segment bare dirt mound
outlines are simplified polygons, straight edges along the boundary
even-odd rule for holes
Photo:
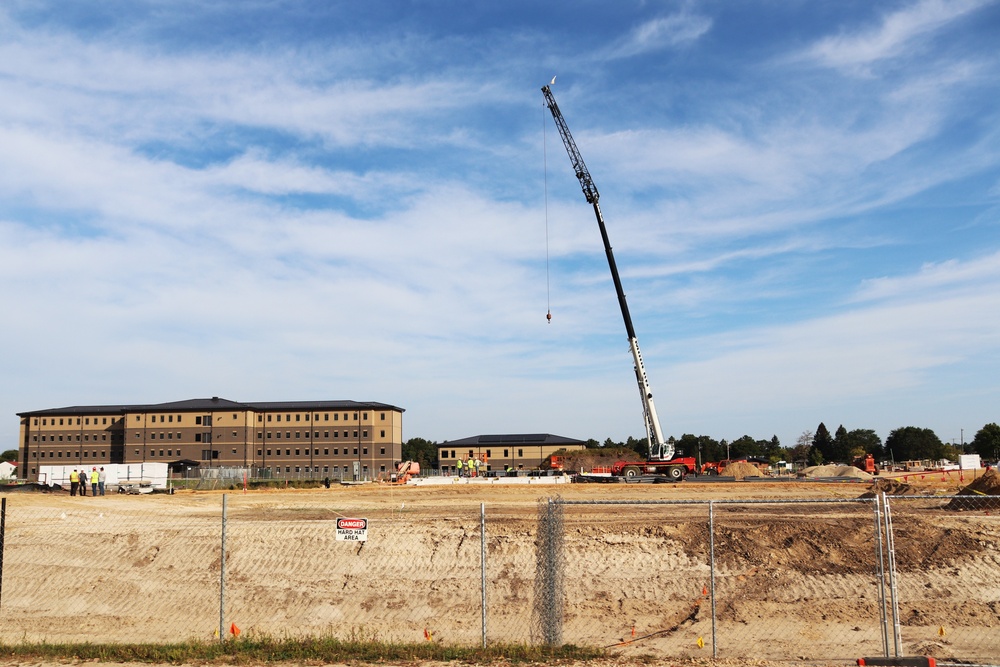
[[[762,473],[758,467],[747,462],[734,462],[725,467],[720,473],[722,475],[732,477],[738,480],[744,479],[748,477],[761,477]]]
[[[644,461],[643,457],[632,450],[619,448],[602,449],[587,449],[580,451],[572,451],[564,453],[564,470],[568,473],[573,473],[581,471],[589,472],[596,468],[609,467],[618,460],[633,461]]]
[[[860,495],[859,498],[873,498],[883,493],[887,495],[900,496],[911,496],[922,495],[922,492],[911,485],[894,478],[876,478],[870,490]]]
[[[850,477],[867,480],[872,478],[872,475],[852,466],[830,464],[830,465],[815,466],[807,467],[798,473],[798,477],[815,478],[840,477]]]
[[[1000,474],[991,468],[971,483],[959,490],[957,496],[963,496],[953,500],[948,504],[947,509],[983,510],[1000,509]]]

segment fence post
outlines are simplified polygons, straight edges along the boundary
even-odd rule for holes
[[[4,546],[5,530],[6,508],[7,498],[3,497],[0,501],[0,601],[2,601],[2,589],[3,567]]]
[[[882,495],[876,495],[873,504],[877,570],[879,582],[879,598],[881,622],[882,626],[883,657],[889,657],[888,617],[885,579],[886,575],[885,568],[885,553],[882,536],[881,515],[880,511],[882,500]]]
[[[220,642],[225,640],[224,613],[225,586],[226,548],[227,501],[227,494],[223,494],[222,501],[221,551],[220,566],[219,618],[219,636]]]
[[[487,648],[487,609],[486,586],[486,531],[485,508],[485,503],[481,503],[480,525],[481,543],[481,598],[482,620],[482,648]]]
[[[891,510],[887,494],[883,491],[882,496],[884,511],[883,510],[888,559],[890,596],[892,607],[894,656],[898,657],[902,654],[901,641],[901,632],[898,602],[898,591],[896,585],[896,576],[894,538],[892,527]]]
[[[712,643],[713,659],[718,659],[717,632],[716,598],[715,579],[714,532],[714,501],[709,500],[709,535],[710,577],[711,609],[712,623],[711,621],[712,632]]]

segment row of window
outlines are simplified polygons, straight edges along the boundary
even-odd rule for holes
[[[176,422],[181,424],[183,415],[163,414],[157,415],[145,415],[148,423],[156,423],[158,418],[159,423],[174,423],[176,416]],[[60,417],[57,424],[57,418],[40,418],[41,426],[56,426],[73,425],[74,418]],[[310,421],[310,416],[315,421],[320,421],[320,413],[294,413],[294,421],[299,422],[304,417],[304,421]],[[195,416],[195,424],[202,425],[211,425],[211,416]],[[93,425],[108,425],[108,417],[93,417]],[[91,425],[91,417],[76,418],[75,425]],[[274,421],[282,422],[282,415],[268,413],[265,420],[270,423],[273,417]],[[286,413],[283,418],[288,422],[292,422],[292,413]],[[351,413],[344,412],[342,421],[349,421]],[[135,414],[135,422],[142,422],[143,414]],[[257,413],[257,422],[264,422],[264,414]],[[112,425],[120,421],[124,421],[124,417],[118,419],[110,417]],[[330,421],[330,413],[323,413],[323,421]],[[339,421],[341,413],[333,413],[333,421]],[[361,413],[361,421],[368,420],[368,413]],[[386,420],[386,412],[381,412],[380,417],[381,422]],[[233,420],[239,420],[239,413],[233,413]],[[34,425],[39,427],[39,418],[34,418]],[[354,420],[358,421],[358,413],[354,413]]]
[[[64,434],[58,435],[40,435],[42,436],[34,435],[32,439],[35,442],[39,442],[39,437],[41,442],[64,442]],[[95,443],[99,440],[97,434],[83,434],[82,441],[90,442],[92,438]],[[71,442],[75,439],[76,443],[81,441],[81,434],[76,434],[74,435],[65,435],[65,441]],[[107,434],[101,434],[101,441],[107,441]]]
[[[50,458],[63,458],[64,454],[63,451],[51,451],[47,452],[43,451],[39,453],[39,452],[32,452],[32,457],[44,458],[47,456]],[[99,458],[96,451],[89,452],[87,451],[82,451],[82,458],[97,458],[106,459],[106,452],[101,450]],[[80,451],[75,450],[65,452],[65,458],[80,458],[81,454]]]
[[[444,460],[449,458],[456,459],[456,450],[441,450],[439,453],[440,459]],[[491,449],[486,449],[486,455],[487,459],[492,458],[493,454]],[[508,449],[503,449],[503,458],[509,458],[510,454]],[[518,449],[516,456],[523,458],[524,456],[523,449]],[[473,450],[470,449],[467,454],[471,456],[476,456]],[[459,456],[465,457],[464,453]]]
[[[59,418],[57,423],[56,418],[41,418],[41,426],[54,426],[73,425],[73,418]],[[93,426],[104,425],[108,425],[108,417],[102,417],[99,425],[98,418],[94,416],[93,421]],[[83,425],[91,425],[91,418],[87,417],[83,419]],[[77,417],[75,420],[75,425],[81,425],[81,418]],[[39,418],[34,418],[34,426],[39,426]],[[116,419],[112,416],[111,425],[117,423]]]
[[[152,432],[147,434],[149,440],[164,439],[171,440],[175,438],[174,432]],[[194,438],[194,442],[210,441],[208,434],[196,433]],[[267,432],[267,438],[281,439],[283,436],[281,431],[271,432]],[[349,435],[349,431],[345,430],[342,437],[346,438],[350,437],[354,438],[358,438],[358,431],[356,430]],[[323,431],[323,439],[331,439],[331,431]],[[134,434],[134,440],[142,440],[142,433],[137,431]],[[288,431],[284,432],[284,439],[292,439],[292,431]],[[294,439],[302,439],[303,435],[299,430],[294,433]],[[368,438],[368,430],[361,430],[361,438]],[[335,439],[340,438],[340,431],[332,431],[333,437]],[[312,432],[312,437],[318,439],[320,436],[320,431]],[[236,438],[240,437],[238,431],[232,431],[232,437]],[[257,432],[257,440],[263,439],[263,432]],[[182,440],[182,433],[177,431],[176,439]],[[385,437],[385,430],[380,430],[380,437]],[[310,438],[310,432],[305,432],[305,438]],[[216,432],[211,435],[221,436],[221,433]],[[84,440],[88,440],[88,436],[84,435]],[[42,436],[42,441],[45,442],[45,436]],[[63,436],[59,436],[60,442]],[[94,438],[96,442],[96,434]],[[55,436],[52,436],[54,441]],[[66,436],[71,439],[71,436]],[[77,439],[79,442],[79,435]]]

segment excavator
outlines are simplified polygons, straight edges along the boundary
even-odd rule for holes
[[[675,446],[664,438],[654,404],[652,392],[643,363],[641,354],[599,203],[600,195],[552,93],[551,84],[541,87],[545,102],[552,115],[586,200],[592,206],[595,213],[625,326],[634,363],[634,367],[643,409],[647,441],[647,458],[646,462],[618,461],[612,465],[612,475],[633,479],[645,475],[664,475],[673,480],[681,480],[687,473],[698,470],[694,457],[675,457]]]

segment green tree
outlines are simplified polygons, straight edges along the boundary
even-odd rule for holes
[[[19,454],[19,450],[13,449],[11,450],[7,450],[0,454],[0,461],[5,461],[17,464]]]
[[[847,440],[848,433],[845,427],[841,424],[837,429],[833,437],[833,442],[830,454],[830,459],[836,461],[849,464],[852,460],[852,456],[850,450]]]
[[[856,429],[846,433],[837,439],[843,441],[843,450],[848,458],[844,461],[849,464],[854,457],[872,454],[878,460],[884,459],[884,450],[881,439],[872,429]]]
[[[810,461],[819,461],[822,463],[834,461],[834,442],[825,424],[821,422],[818,426],[811,443],[813,450],[810,455]]]
[[[1000,425],[994,423],[990,423],[983,426],[976,434],[973,440],[970,444],[971,451],[978,454],[982,457],[997,460],[1000,456]]]
[[[946,456],[946,450],[945,446],[931,429],[908,426],[893,430],[886,439],[885,446],[895,461],[930,459],[937,460]]]
[[[760,448],[757,441],[747,434],[730,443],[730,459],[737,459],[749,457],[756,457],[761,455]]]
[[[423,470],[435,469],[438,467],[437,450],[437,443],[422,438],[416,437],[410,439],[402,445],[401,452],[404,461],[411,460],[419,464]]]

